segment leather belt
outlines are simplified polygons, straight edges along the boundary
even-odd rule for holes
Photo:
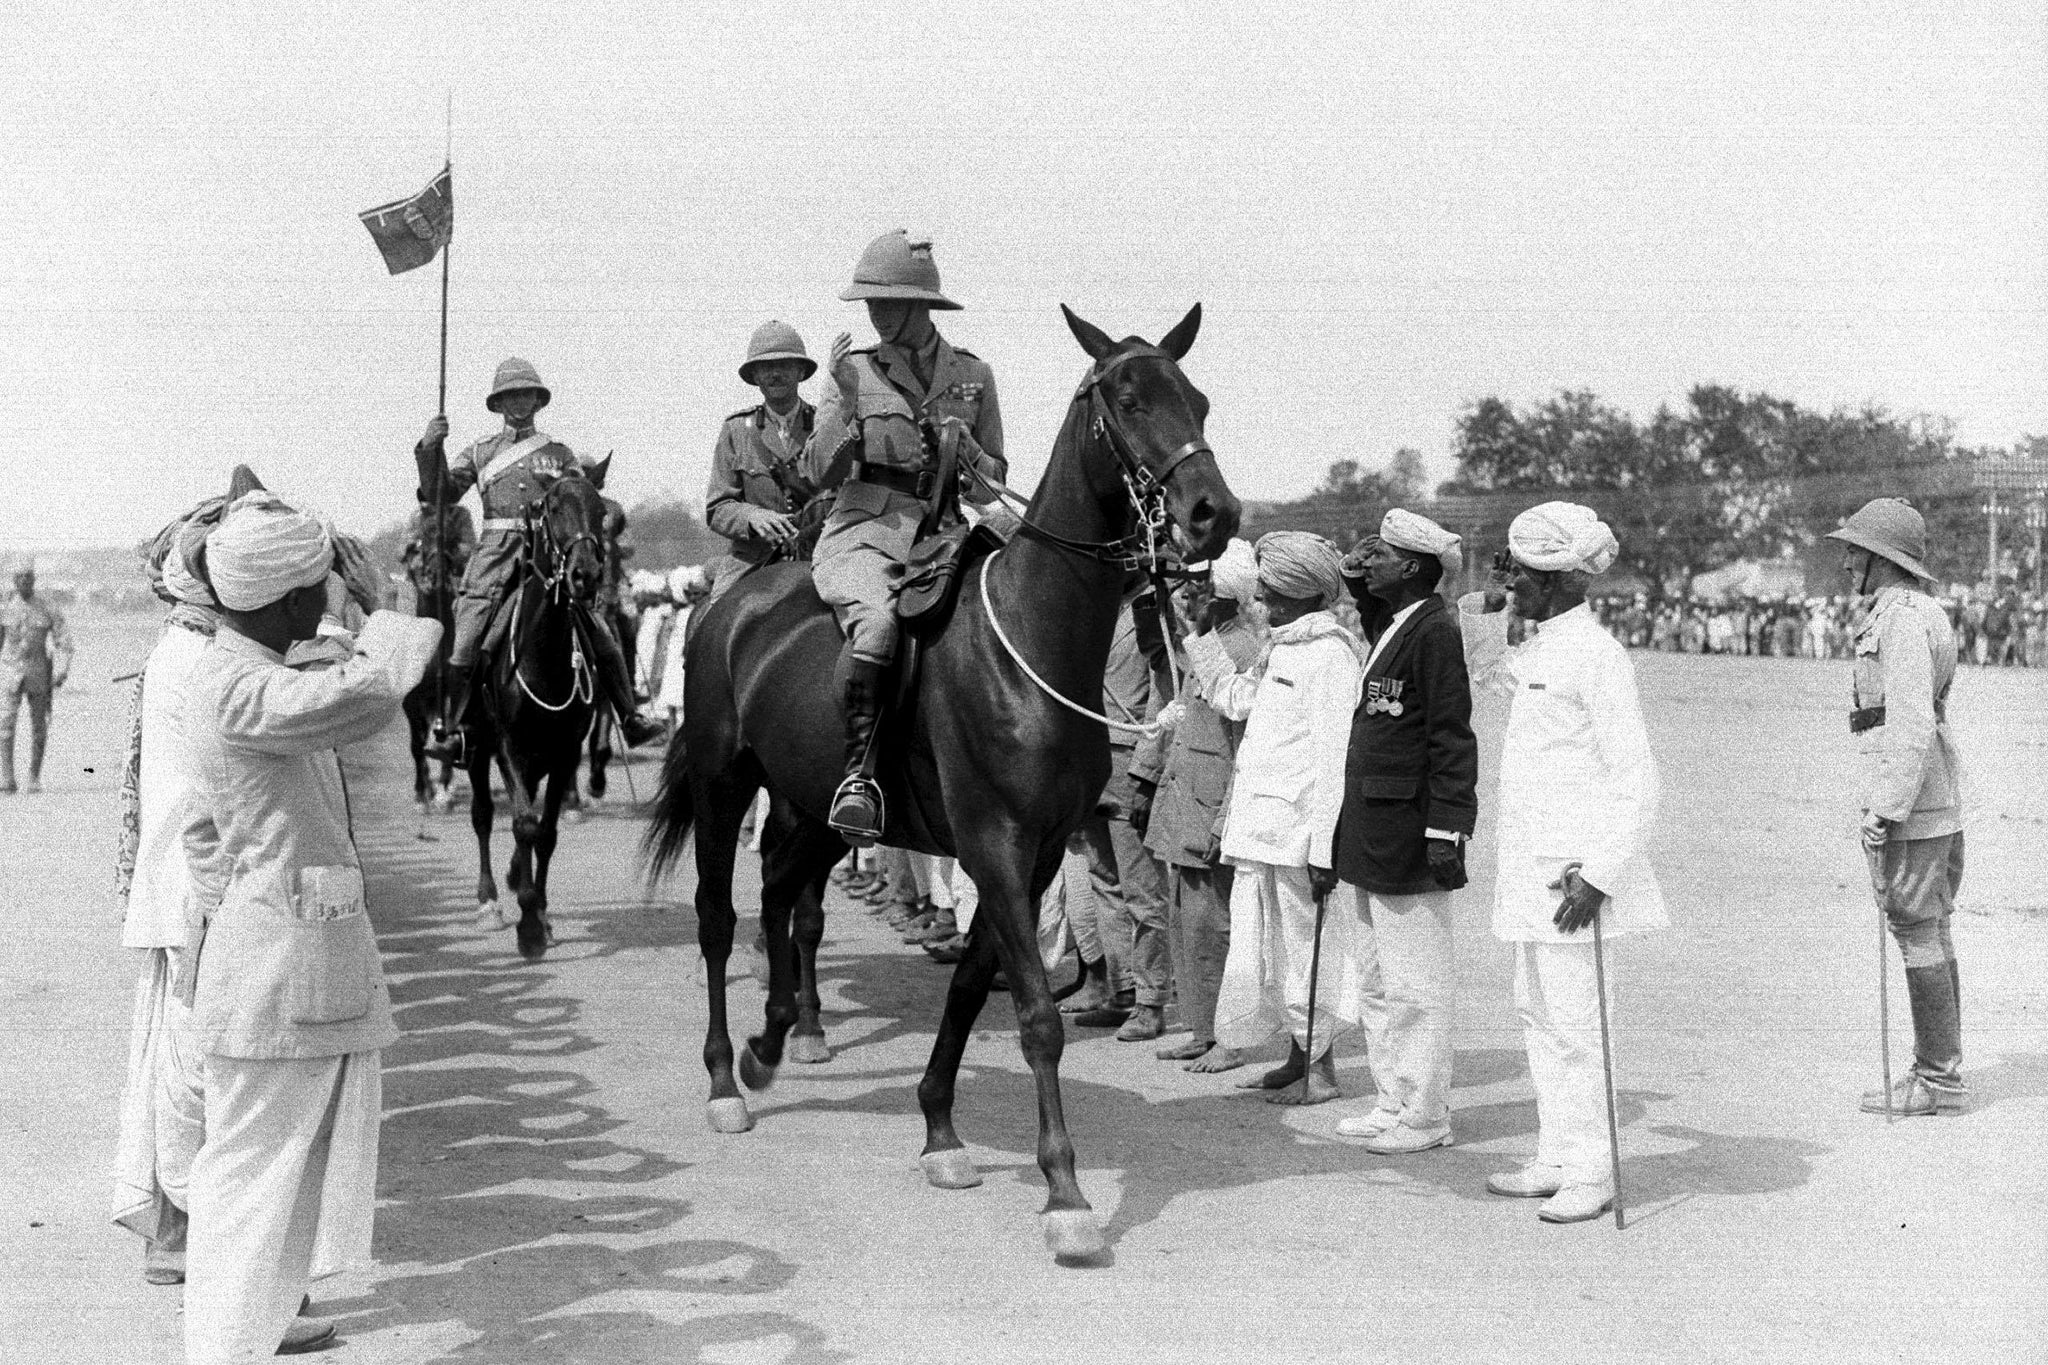
[[[486,517],[481,524],[481,529],[486,532],[519,532],[523,530],[522,519],[514,517]]]
[[[929,500],[936,490],[936,471],[928,469],[915,471],[878,466],[862,462],[851,476],[852,480],[889,489],[922,500]]]

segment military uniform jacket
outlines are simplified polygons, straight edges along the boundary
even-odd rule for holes
[[[993,372],[985,362],[939,337],[930,386],[920,382],[907,351],[887,345],[851,353],[857,375],[856,412],[848,414],[836,386],[828,386],[828,399],[817,408],[815,425],[803,457],[809,479],[823,488],[831,459],[858,420],[862,439],[856,458],[865,466],[902,472],[917,472],[927,463],[919,418],[936,426],[948,415],[967,424],[982,458],[976,461],[988,476],[1001,481],[1007,474],[1002,426]],[[835,516],[875,516],[887,508],[887,491],[879,486],[854,487],[851,481],[841,488]],[[971,482],[964,497],[981,504],[992,496]],[[975,453],[962,447],[961,460],[975,459]]]
[[[594,464],[575,455],[570,448],[534,428],[521,438],[508,427],[467,447],[446,463],[445,497],[452,503],[473,487],[478,489],[484,515],[481,537],[465,571],[464,589],[472,595],[488,595],[510,583],[517,564],[521,542],[520,519],[543,498],[552,482],[572,467],[589,471]],[[432,490],[426,475],[437,453],[420,444],[414,453],[421,466],[421,499],[431,502]]]
[[[1370,661],[1361,698],[1352,716],[1345,770],[1345,792],[1335,840],[1334,867],[1341,879],[1380,895],[1413,895],[1441,890],[1429,869],[1425,831],[1434,829],[1470,837],[1476,822],[1477,744],[1471,725],[1472,700],[1460,629],[1439,596],[1422,598]]]
[[[23,684],[31,691],[48,691],[53,685],[53,663],[59,671],[68,672],[74,648],[65,618],[58,609],[39,598],[24,599],[15,593],[0,604],[0,678]]]
[[[780,468],[800,479],[809,480],[803,465],[804,450],[816,424],[817,408],[799,398],[792,430],[794,445],[784,449],[778,427],[763,404],[731,414],[723,421],[716,444],[706,498],[706,523],[712,531],[731,540],[733,555],[750,566],[767,561],[777,548],[773,542],[752,533],[748,509],[754,507],[793,516],[801,507],[777,481],[775,471]]]
[[[438,621],[378,611],[365,624],[348,659],[328,669],[297,671],[259,643],[223,628],[193,666],[177,719],[187,741],[192,789],[181,828],[189,868],[197,977],[190,999],[198,1045],[209,1054],[258,1059],[323,1057],[379,1048],[397,1037],[351,834],[336,747],[373,737],[389,723],[432,659],[442,633]]]
[[[1882,717],[1856,734],[1863,771],[1863,809],[1893,822],[1892,837],[1900,839],[1932,838],[1961,830],[1960,764],[1945,722],[1946,699],[1957,665],[1957,645],[1945,612],[1934,598],[1901,583],[1881,591],[1855,633],[1854,708],[1866,718]]]

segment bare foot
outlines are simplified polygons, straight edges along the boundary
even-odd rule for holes
[[[1299,1081],[1266,1096],[1266,1102],[1277,1105],[1302,1106],[1324,1103],[1339,1097],[1332,1057],[1327,1054]]]
[[[1246,1059],[1240,1050],[1219,1046],[1212,1047],[1201,1056],[1184,1064],[1183,1070],[1197,1074],[1214,1074],[1236,1069],[1246,1064]]]
[[[1187,1061],[1201,1056],[1215,1047],[1213,1041],[1195,1038],[1188,1041],[1172,1045],[1161,1046],[1155,1050],[1155,1058],[1164,1061]]]
[[[1286,1062],[1258,1076],[1237,1082],[1239,1088],[1279,1091],[1302,1080],[1306,1068],[1306,1060],[1298,1045],[1294,1045]]]

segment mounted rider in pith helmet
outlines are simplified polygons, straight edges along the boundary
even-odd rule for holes
[[[819,492],[803,468],[803,452],[814,428],[817,408],[803,399],[798,387],[818,369],[794,327],[773,319],[757,327],[737,372],[741,381],[760,390],[761,402],[731,413],[720,426],[706,495],[705,520],[711,530],[731,541],[731,550],[707,565],[715,598],[750,568],[780,558],[806,559],[827,503],[817,503]]]
[[[957,468],[999,483],[1007,473],[994,373],[984,361],[944,340],[932,323],[931,312],[961,307],[943,293],[930,245],[899,230],[879,236],[863,253],[843,300],[865,302],[879,344],[855,350],[846,332],[834,339],[828,368],[833,383],[818,411],[804,459],[813,483],[838,495],[813,555],[817,593],[833,610],[847,638],[836,672],[847,731],[847,776],[835,796],[829,822],[842,834],[859,842],[879,839],[884,824],[880,789],[863,771],[882,703],[880,679],[898,644],[893,595],[922,523],[946,491],[936,486],[942,443],[950,444]],[[993,499],[980,480],[962,478],[963,495],[980,504]]]
[[[515,583],[523,548],[524,517],[542,502],[550,485],[563,476],[580,473],[602,487],[606,462],[587,461],[534,426],[534,415],[551,401],[551,392],[532,365],[521,358],[508,358],[498,366],[484,406],[504,419],[504,429],[473,443],[444,463],[443,448],[449,427],[445,415],[432,418],[415,450],[422,503],[432,506],[438,482],[442,497],[451,502],[475,486],[483,508],[481,533],[455,601],[448,694],[454,701],[458,722],[467,708],[470,681],[493,616]],[[662,727],[636,713],[629,666],[611,624],[592,614],[588,634],[600,681],[629,747],[661,738]],[[460,760],[461,743],[447,734],[444,717],[428,753],[434,757]]]

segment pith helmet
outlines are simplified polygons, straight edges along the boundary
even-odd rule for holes
[[[1881,497],[1869,501],[1827,537],[1861,548],[1886,558],[1920,579],[1934,581],[1935,575],[1925,567],[1926,531],[1923,516],[1902,498]]]
[[[808,379],[817,369],[816,363],[808,355],[801,337],[793,327],[776,319],[762,324],[753,332],[745,359],[739,368],[739,376],[743,382],[751,384],[753,367],[762,362],[785,360],[799,360],[804,367],[798,379]]]
[[[961,307],[941,292],[939,273],[932,256],[930,241],[911,240],[905,230],[900,229],[882,235],[869,244],[856,267],[853,284],[839,295],[844,301],[879,299],[924,302],[934,309],[955,310]]]
[[[537,408],[546,406],[551,399],[551,393],[530,362],[514,357],[502,361],[496,370],[492,387],[486,400],[486,408],[494,412],[499,412],[499,399],[506,393],[523,390],[538,391],[540,398]]]

